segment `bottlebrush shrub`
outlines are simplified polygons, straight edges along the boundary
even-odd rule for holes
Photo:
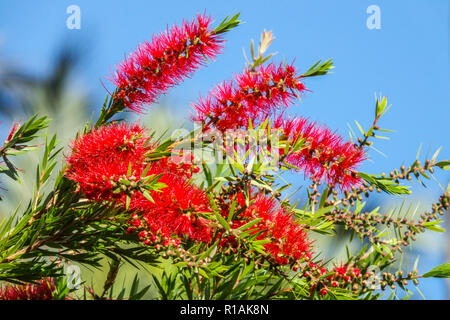
[[[28,205],[6,219],[0,227],[0,299],[47,299],[51,298],[142,299],[150,290],[152,296],[164,299],[379,299],[385,290],[409,292],[408,281],[417,284],[422,277],[449,277],[450,268],[447,263],[424,274],[414,268],[406,271],[400,263],[403,250],[425,231],[442,231],[439,218],[449,207],[449,187],[435,203],[416,220],[406,216],[366,209],[364,200],[377,192],[406,196],[411,192],[403,182],[416,179],[422,183],[437,169],[448,170],[450,161],[437,161],[437,154],[421,163],[418,158],[409,166],[394,170],[387,176],[360,172],[361,164],[370,157],[369,151],[379,132],[388,131],[379,127],[380,119],[389,108],[386,97],[376,99],[374,123],[365,132],[357,122],[361,135],[352,134],[348,141],[324,125],[309,121],[307,117],[286,114],[300,96],[308,94],[308,78],[327,74],[333,67],[331,61],[318,62],[304,72],[292,63],[268,61],[273,56],[264,54],[273,39],[271,32],[264,31],[257,49],[251,42],[251,57],[243,71],[218,85],[192,105],[191,118],[199,124],[194,131],[179,139],[161,139],[140,123],[128,123],[114,117],[124,111],[143,113],[161,95],[219,54],[224,44],[224,35],[239,24],[238,15],[227,18],[214,28],[212,18],[199,14],[196,18],[169,29],[143,44],[118,66],[111,79],[116,88],[107,98],[95,123],[89,122],[74,138],[63,158],[62,170],[56,171],[59,149],[54,135],[45,140],[41,162],[37,166],[34,192]],[[13,156],[38,148],[32,142],[48,125],[48,119],[35,116],[23,124],[15,124],[0,151],[3,161],[1,172],[16,180],[20,173],[10,160]],[[73,287],[65,268],[69,263],[99,268],[104,259],[109,260],[109,270],[101,293],[82,282],[81,289]],[[153,280],[139,292],[137,275],[130,289],[114,290],[116,276],[126,262],[140,269],[143,265],[164,266],[164,273],[152,274]],[[336,237],[339,230],[344,230],[357,252],[348,249],[346,259],[325,255],[314,234]],[[308,181],[304,200],[295,202],[281,176],[284,171]],[[362,242],[359,246],[355,244],[354,235]]]

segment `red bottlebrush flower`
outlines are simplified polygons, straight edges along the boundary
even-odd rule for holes
[[[152,103],[159,95],[163,94],[171,87],[180,83],[184,78],[188,77],[198,68],[206,62],[208,58],[213,58],[221,52],[223,39],[210,28],[211,18],[198,14],[196,19],[191,22],[183,21],[182,26],[174,26],[169,30],[153,37],[151,42],[145,42],[120,65],[112,80],[117,87],[114,97],[115,101],[121,101],[125,107],[137,112],[142,112],[142,105]]]
[[[286,161],[304,171],[305,176],[314,178],[320,180],[325,180],[332,185],[338,184],[344,189],[359,184],[360,180],[355,171],[357,167],[365,158],[365,154],[363,150],[354,146],[351,142],[344,142],[342,137],[332,132],[328,128],[309,122],[306,118],[284,119],[280,117],[275,123],[275,127],[281,129],[284,137],[294,143],[303,138],[305,145],[301,150],[291,154],[286,157]]]
[[[94,130],[79,137],[72,145],[72,151],[67,160],[67,177],[78,183],[78,187],[88,199],[96,201],[113,201],[117,204],[125,207],[128,195],[131,199],[128,209],[135,213],[129,222],[128,234],[138,231],[140,240],[147,243],[154,242],[159,239],[153,237],[157,234],[172,243],[172,237],[185,237],[190,239],[208,242],[211,238],[209,223],[198,215],[197,212],[211,212],[208,200],[204,192],[186,181],[196,170],[188,158],[186,162],[174,161],[170,158],[165,158],[150,162],[147,157],[157,145],[150,145],[150,139],[144,129],[138,125],[131,125],[114,123]],[[146,176],[163,174],[159,181],[167,186],[159,191],[148,191],[153,201],[146,198],[140,189],[133,189],[130,193],[122,192],[119,187],[122,180],[138,183],[146,169]],[[131,165],[131,176],[128,174]]]
[[[72,144],[71,154],[67,159],[68,166],[66,175],[69,179],[78,182],[80,191],[90,200],[100,201],[125,198],[123,193],[114,193],[118,183],[122,179],[137,181],[142,178],[142,174],[149,163],[147,157],[157,145],[152,143],[145,129],[137,124],[129,125],[125,123],[114,123],[107,126],[100,127],[78,137]],[[184,178],[190,178],[197,169],[192,164],[192,157],[184,162],[180,155],[172,158],[167,157],[151,163],[147,175],[157,175],[163,173],[172,173]],[[131,176],[127,177],[130,164],[131,166]]]
[[[248,230],[254,233],[261,232],[257,240],[271,240],[271,242],[264,245],[265,250],[273,259],[275,263],[282,265],[287,264],[293,260],[298,260],[305,257],[311,253],[311,243],[308,239],[305,231],[300,225],[296,223],[292,215],[275,200],[267,197],[261,194],[256,196],[254,202],[232,222],[232,228],[238,228],[253,219],[261,218],[261,221]],[[233,238],[225,238],[221,245],[233,244]]]
[[[67,160],[68,165],[66,174],[68,178],[79,183],[79,188],[85,195],[89,199],[98,201],[103,200],[108,200],[122,196],[119,194],[114,194],[115,184],[121,177],[126,177],[130,164],[134,177],[140,177],[145,167],[145,158],[150,149],[148,145],[150,139],[144,129],[138,125],[128,125],[124,123],[120,124],[116,123],[95,129],[88,133],[80,136],[73,142],[71,153]]]
[[[275,112],[285,110],[293,101],[297,96],[296,92],[302,92],[307,89],[300,80],[301,76],[296,75],[295,68],[291,65],[281,65],[270,64],[266,66],[259,66],[254,71],[247,69],[241,74],[235,76],[235,82],[230,81],[224,82],[216,87],[209,95],[206,99],[200,98],[199,102],[193,105],[195,113],[192,117],[194,121],[199,121],[206,125],[206,131],[210,126],[214,127],[223,132],[228,129],[247,128],[249,123],[249,118],[254,123],[264,120]]]
[[[0,287],[0,300],[49,300],[53,299],[53,293],[55,290],[55,285],[53,279],[49,278],[44,278],[46,279],[41,280],[36,284],[31,284],[17,285],[9,284],[3,287]]]
[[[157,234],[166,239],[171,239],[176,237],[205,242],[210,242],[212,234],[210,222],[199,215],[199,212],[212,212],[209,206],[209,202],[205,192],[190,183],[184,179],[170,173],[167,173],[159,180],[168,186],[160,192],[151,192],[153,202],[140,195],[131,203],[130,210],[134,210],[138,213],[140,220],[143,224],[142,228],[149,231],[149,235],[153,235]],[[135,219],[130,221],[131,225],[135,225]]]

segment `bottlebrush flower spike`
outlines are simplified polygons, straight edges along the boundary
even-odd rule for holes
[[[185,179],[173,173],[165,173],[160,180],[168,186],[160,192],[150,192],[154,201],[150,201],[141,195],[138,195],[130,205],[130,210],[133,210],[138,214],[130,221],[131,227],[135,227],[133,231],[139,231],[139,237],[144,243],[149,244],[155,241],[157,234],[159,238],[168,239],[172,239],[177,238],[194,240],[204,242],[210,242],[212,235],[210,222],[199,215],[199,212],[212,212],[209,206],[209,202],[205,192],[190,183]]]
[[[241,74],[235,76],[235,81],[224,82],[216,87],[205,100],[201,97],[199,102],[193,105],[194,111],[193,120],[202,122],[203,124],[207,123],[205,130],[211,126],[216,128],[223,132],[228,129],[247,128],[251,118],[253,124],[264,120],[272,115],[277,111],[281,112],[290,106],[299,93],[303,93],[306,89],[304,85],[300,80],[301,76],[297,75],[293,65],[276,64],[270,64],[266,66],[259,66],[255,70],[247,69]]]
[[[311,243],[308,239],[305,231],[300,225],[296,223],[291,214],[275,200],[262,195],[258,195],[254,203],[243,214],[253,218],[262,218],[261,226],[256,224],[255,231],[264,231],[261,237],[272,239],[272,242],[264,245],[265,249],[273,258],[278,264],[287,264],[290,259],[298,260],[310,254],[310,247]]]
[[[311,242],[302,226],[296,223],[292,215],[273,198],[269,198],[262,194],[258,194],[254,196],[254,201],[244,212],[239,215],[237,219],[232,221],[233,228],[238,228],[250,221],[261,217],[262,221],[254,225],[247,230],[253,233],[261,232],[256,240],[271,240],[271,242],[264,245],[266,253],[272,257],[274,262],[278,264],[283,265],[311,256]],[[227,237],[221,243],[222,246],[229,244],[233,245],[234,241],[233,237]],[[224,211],[222,215],[228,215]]]
[[[175,26],[158,35],[153,36],[152,41],[141,44],[136,51],[129,56],[118,68],[111,81],[118,87],[112,98],[117,102],[122,102],[124,108],[129,108],[136,112],[141,112],[144,104],[153,103],[157,97],[164,93],[171,87],[180,83],[184,78],[188,77],[197,69],[206,62],[208,58],[212,59],[221,52],[223,40],[221,34],[229,29],[210,29],[211,18],[204,15],[198,14],[196,18],[190,22],[183,21],[182,26]]]
[[[101,127],[79,137],[73,142],[71,153],[67,160],[68,165],[66,174],[68,178],[79,183],[79,188],[89,200],[109,200],[118,197],[122,195],[113,193],[114,183],[124,176],[126,177],[130,166],[134,176],[139,178],[145,168],[145,160],[146,156],[150,150],[149,143],[150,139],[144,129],[138,125],[128,125],[124,123],[120,124],[115,123],[110,125]]]
[[[309,122],[304,118],[284,119],[280,117],[275,122],[274,127],[281,129],[285,138],[289,140],[294,144],[300,139],[304,139],[304,145],[302,149],[286,156],[285,161],[297,167],[303,171],[307,177],[312,177],[319,180],[325,180],[332,185],[339,184],[343,190],[360,183],[360,179],[356,174],[356,169],[361,162],[365,159],[365,154],[363,150],[354,146],[352,142],[344,142],[342,137],[332,132],[328,128]]]
[[[0,300],[49,300],[53,299],[53,293],[55,290],[55,285],[53,279],[49,278],[41,280],[36,284],[31,284],[17,285],[9,284],[3,287],[0,287]]]

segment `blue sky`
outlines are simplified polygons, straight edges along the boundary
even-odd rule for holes
[[[192,102],[218,82],[230,78],[233,74],[241,71],[244,65],[242,49],[248,50],[250,39],[258,40],[263,29],[272,30],[276,38],[270,50],[278,52],[274,61],[293,61],[301,72],[320,59],[333,59],[336,67],[333,74],[309,80],[305,84],[312,92],[305,95],[302,104],[294,107],[291,111],[328,125],[343,135],[348,136],[348,124],[356,120],[367,127],[372,119],[375,93],[386,95],[392,107],[380,124],[384,128],[397,130],[389,135],[392,139],[377,141],[376,147],[385,153],[387,157],[371,152],[372,162],[367,162],[361,170],[373,173],[385,171],[413,162],[420,143],[425,151],[430,148],[431,152],[442,146],[441,159],[450,158],[448,139],[450,113],[449,66],[449,3],[444,0],[389,0],[251,1],[145,1],[141,0],[119,1],[56,0],[24,1],[3,0],[0,4],[0,57],[37,74],[45,73],[51,67],[55,49],[66,41],[79,48],[87,55],[84,64],[77,70],[80,84],[93,97],[95,105],[100,106],[106,94],[99,80],[112,87],[105,78],[113,67],[141,42],[150,38],[152,34],[204,10],[218,20],[229,14],[241,12],[241,19],[246,22],[226,36],[227,42],[224,54],[167,95],[167,99],[187,116]],[[73,3],[81,8],[81,30],[66,29],[66,8]],[[366,25],[368,6],[374,4],[381,8],[381,30],[369,30]],[[439,190],[432,182],[429,188],[423,191],[424,197],[437,197]],[[449,174],[437,174],[445,184],[449,181]]]

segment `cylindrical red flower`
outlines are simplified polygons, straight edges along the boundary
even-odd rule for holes
[[[188,77],[198,68],[206,62],[208,58],[213,58],[221,52],[223,42],[222,37],[210,28],[211,18],[204,15],[199,14],[192,22],[183,21],[182,26],[175,26],[158,35],[153,36],[152,41],[141,44],[136,51],[129,56],[118,68],[112,80],[117,87],[113,97],[117,102],[122,102],[124,107],[140,113],[144,104],[152,103],[160,95],[165,93],[167,89],[181,82],[184,78]]]
[[[356,169],[361,162],[366,159],[365,152],[360,148],[355,147],[353,143],[344,141],[342,137],[325,127],[308,121],[307,119],[300,117],[292,119],[286,119],[279,117],[275,123],[274,127],[281,129],[284,137],[292,143],[296,143],[300,139],[304,139],[304,145],[302,149],[286,156],[285,161],[297,167],[304,172],[305,176],[314,178],[320,180],[325,180],[328,184],[333,185],[339,184],[344,189],[359,184],[360,180],[356,173]]]
[[[27,284],[19,285],[9,284],[3,287],[0,287],[0,300],[49,300],[53,299],[53,293],[55,289],[55,285],[53,279],[49,278],[46,278],[39,281],[35,284]]]
[[[149,145],[150,139],[147,135],[146,130],[138,125],[129,125],[125,123],[118,124],[113,122],[113,124],[94,129],[89,133],[81,135],[73,142],[71,153],[67,160],[68,165],[66,174],[69,179],[78,182],[79,188],[88,199],[97,201],[108,200],[115,198],[121,197],[121,193],[114,193],[115,185],[121,178],[126,178],[130,165],[132,174],[136,178],[140,177],[145,167],[146,156],[151,149]]]
[[[247,230],[254,234],[259,233],[257,240],[270,240],[269,243],[264,244],[264,249],[275,263],[282,265],[297,261],[300,259],[309,257],[311,254],[311,241],[309,240],[305,231],[301,225],[297,223],[291,213],[279,203],[276,199],[268,197],[262,194],[257,194],[251,197],[254,199],[253,203],[240,214],[232,221],[232,228],[238,228],[251,221],[260,218],[260,222],[252,226]],[[236,241],[232,236],[222,239],[221,245],[232,245]],[[236,199],[241,206],[245,205],[242,194],[238,193]],[[224,216],[228,215],[227,209],[222,212]]]
[[[248,128],[250,118],[254,124],[271,116],[276,112],[281,112],[291,105],[298,94],[306,90],[304,84],[300,81],[301,76],[297,75],[293,65],[276,64],[270,64],[266,66],[260,66],[253,70],[247,69],[241,74],[235,76],[235,81],[230,81],[224,82],[216,87],[206,98],[200,98],[199,102],[193,105],[194,111],[193,120],[202,122],[203,124],[207,123],[206,128],[213,127],[218,129],[223,132],[229,129]]]

